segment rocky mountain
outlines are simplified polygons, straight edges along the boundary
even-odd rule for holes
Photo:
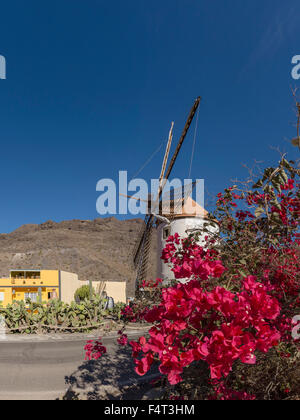
[[[8,277],[10,269],[58,269],[77,273],[82,280],[104,281],[127,281],[127,295],[131,297],[134,291],[135,273],[131,261],[131,254],[135,241],[144,222],[140,219],[133,219],[121,221],[113,217],[99,218],[92,220],[71,220],[58,223],[50,221],[40,224],[30,224],[24,225],[9,234],[0,234],[0,277]],[[152,242],[151,259],[153,263],[151,275],[155,276],[156,242],[155,237]]]

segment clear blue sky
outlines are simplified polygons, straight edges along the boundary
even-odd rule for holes
[[[207,190],[214,195],[229,184],[231,178],[248,176],[241,163],[252,164],[254,159],[263,160],[268,164],[279,158],[270,146],[278,146],[294,158],[296,152],[285,139],[295,136],[292,124],[294,117],[290,87],[300,85],[291,78],[291,57],[300,53],[299,19],[300,15],[300,0],[215,0],[118,0],[50,0],[10,0],[1,4],[0,27],[0,53],[7,59],[7,80],[0,80],[1,198],[0,232],[8,232],[25,223],[40,223],[49,219],[56,221],[75,218],[89,219],[97,217],[95,205],[98,194],[95,189],[97,180],[104,177],[115,178],[119,170],[126,170],[133,175],[167,135],[171,120],[175,121],[174,143],[178,139],[188,112],[196,96],[203,96],[192,176],[205,179]],[[192,144],[192,130],[174,170],[174,176],[187,177]],[[142,174],[146,179],[158,176],[161,163],[158,156]]]

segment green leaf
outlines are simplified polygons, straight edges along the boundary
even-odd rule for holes
[[[256,208],[255,213],[254,213],[256,218],[260,217],[264,212],[264,211],[263,207],[260,206]]]
[[[262,187],[263,186],[263,182],[262,180],[258,180],[252,187],[253,189],[257,189]]]
[[[288,181],[288,177],[284,169],[282,168],[279,172],[279,178],[281,178],[282,182],[282,184],[286,184]]]
[[[290,165],[295,163],[292,161],[288,162],[284,157],[281,162],[284,167],[290,171],[294,170],[292,169],[294,168]]]
[[[238,270],[240,274],[244,277],[248,276],[247,275],[245,271],[240,269]]]

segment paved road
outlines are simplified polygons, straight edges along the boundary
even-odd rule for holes
[[[73,338],[60,336],[56,338],[37,337],[35,341],[31,338],[18,338],[13,337],[6,340],[0,340],[0,400],[8,399],[12,400],[21,399],[55,399],[62,396],[70,385],[75,389],[85,392],[87,388],[90,394],[98,392],[95,387],[104,382],[111,385],[130,377],[132,371],[132,367],[128,351],[124,349],[120,350],[116,344],[116,335],[103,337],[103,343],[107,348],[108,352],[103,361],[84,363],[84,346],[87,338],[80,336]],[[142,332],[132,332],[128,335],[133,338],[140,336]],[[134,381],[134,373],[132,378]]]

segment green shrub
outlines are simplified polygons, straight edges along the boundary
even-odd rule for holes
[[[91,297],[90,294],[91,293],[89,285],[84,285],[77,289],[74,295],[74,298],[76,302],[86,300],[84,299],[88,299]],[[92,297],[95,293],[93,287],[92,289]]]
[[[125,308],[126,304],[122,303],[116,303],[113,308],[109,310],[110,315],[114,317],[119,321],[121,320],[122,312],[123,309]]]

